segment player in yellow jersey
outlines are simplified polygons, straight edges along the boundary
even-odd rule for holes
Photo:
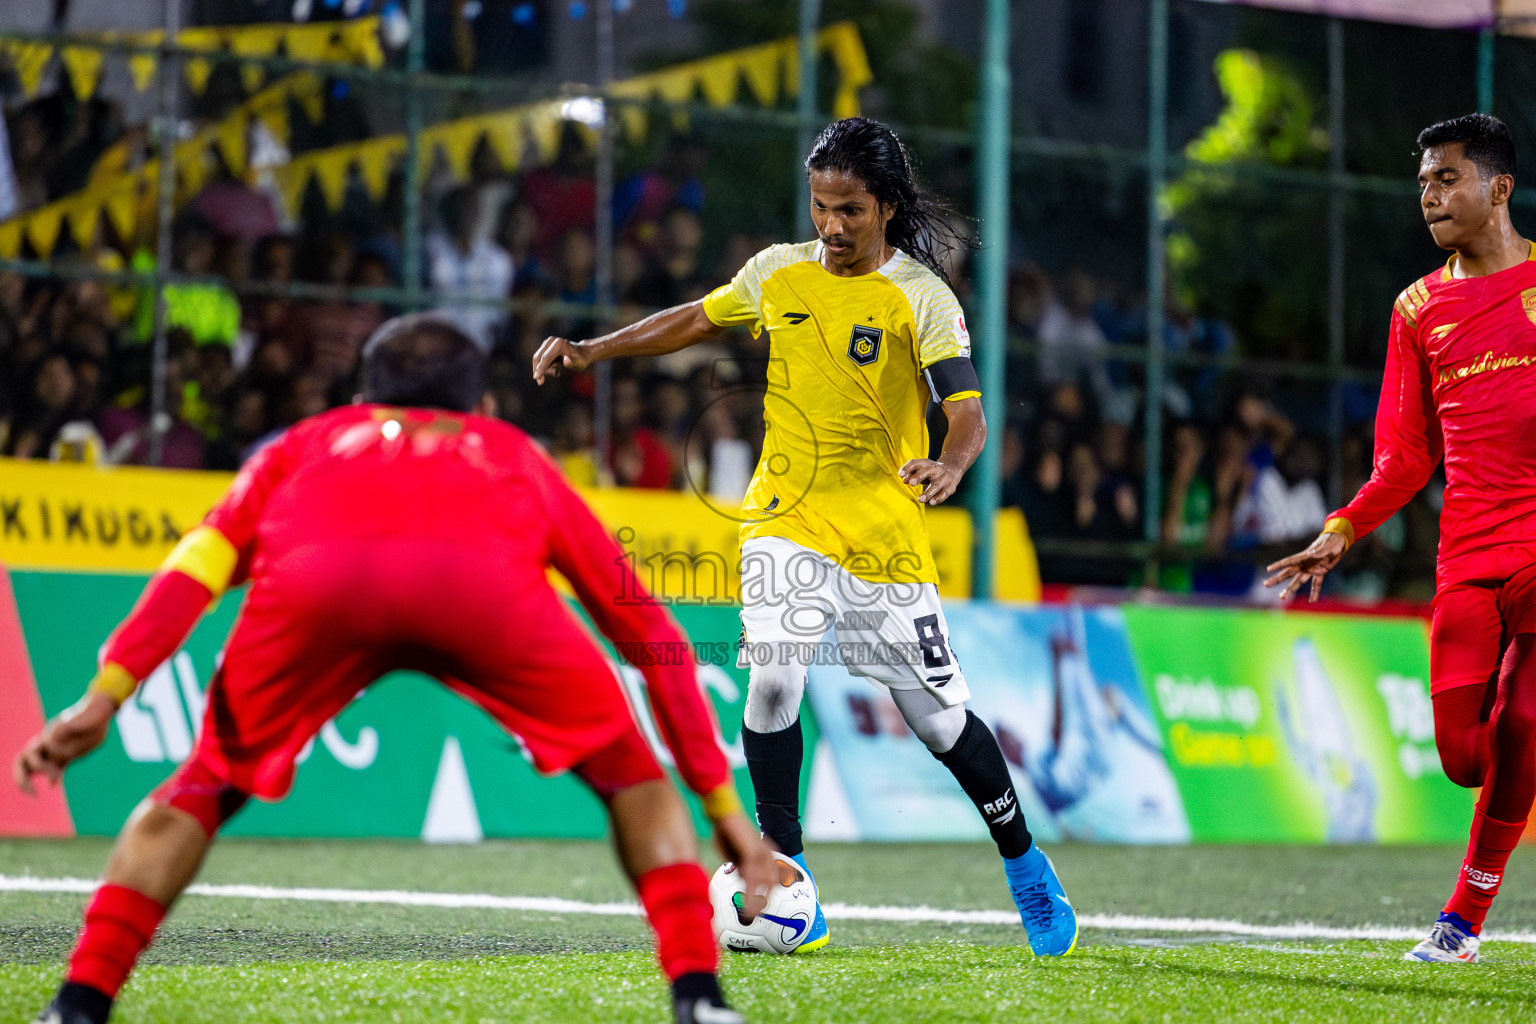
[[[727,286],[589,342],[548,337],[533,358],[534,380],[585,369],[601,359],[665,354],[702,342],[739,323],[769,332],[770,352],[763,453],[742,504],[742,662],[751,667],[742,735],[763,832],[804,867],[798,787],[803,757],[799,712],[810,661],[830,627],[847,670],[886,685],[909,726],[954,776],[989,825],[1033,950],[1039,955],[1064,955],[1076,945],[1077,920],[1047,857],[1032,842],[1003,756],[989,728],[965,707],[968,685],[949,643],[924,517],[925,509],[949,498],[985,444],[986,430],[964,317],[933,247],[971,244],[950,229],[942,206],[916,186],[906,148],[888,127],[869,119],[835,121],[820,134],[806,160],[816,241],[769,247],[753,257]],[[929,399],[940,404],[950,423],[940,458],[930,461],[926,416]],[[819,949],[830,937],[821,910],[801,949]]]

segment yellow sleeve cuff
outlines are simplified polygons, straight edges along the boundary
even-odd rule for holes
[[[733,782],[728,781],[703,796],[702,801],[705,812],[711,820],[716,821],[737,813],[743,813],[743,805]]]
[[[239,556],[235,547],[221,532],[212,527],[200,525],[188,531],[161,564],[161,571],[180,571],[205,586],[215,598],[224,592],[233,576]]]
[[[1329,518],[1326,522],[1321,532],[1338,534],[1344,538],[1346,543],[1346,551],[1352,546],[1356,539],[1355,528],[1349,520],[1340,516]]]
[[[970,398],[980,398],[981,392],[973,390],[958,392],[943,399],[945,401],[958,401]]]
[[[87,688],[87,695],[104,694],[112,698],[117,705],[121,706],[137,690],[138,682],[123,666],[109,662],[102,666]]]

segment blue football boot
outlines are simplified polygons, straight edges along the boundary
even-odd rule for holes
[[[1050,860],[1037,846],[1032,845],[1024,855],[1003,861],[1011,894],[1018,909],[1033,952],[1038,956],[1065,956],[1075,948],[1078,935],[1078,925],[1075,911],[1067,897]]]
[[[819,900],[819,888],[807,866],[804,852],[791,858],[806,874],[816,889],[818,898],[814,920],[805,940],[793,952],[811,952],[825,947],[829,941],[829,930]]]

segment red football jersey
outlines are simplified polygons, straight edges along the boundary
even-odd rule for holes
[[[1333,515],[1348,520],[1359,538],[1388,519],[1424,486],[1443,456],[1447,483],[1440,520],[1439,581],[1508,578],[1536,558],[1536,367],[1536,244],[1529,260],[1493,275],[1453,278],[1454,258],[1442,269],[1415,282],[1397,298],[1391,320],[1390,343],[1376,424],[1373,474],[1353,500]]]
[[[389,541],[378,550],[431,550],[443,542],[485,550],[487,570],[497,572],[496,593],[551,593],[546,569],[556,568],[568,581],[600,630],[622,650],[666,650],[667,656],[639,659],[662,733],[687,784],[703,794],[728,781],[730,775],[714,717],[698,683],[685,638],[665,607],[647,598],[624,553],[542,450],[517,428],[489,417],[361,404],[334,410],[299,423],[248,462],[203,523],[227,537],[240,557],[231,584],[268,577],[277,566],[315,558],[334,547],[370,550],[369,540]],[[137,679],[173,652],[208,599],[208,591],[179,572],[162,573],[108,645],[104,658],[129,668]],[[478,582],[470,575],[442,583],[475,591]],[[423,591],[419,600],[427,606],[434,595]]]

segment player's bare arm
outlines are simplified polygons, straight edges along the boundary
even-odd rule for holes
[[[661,311],[636,323],[597,338],[580,341],[551,336],[545,339],[533,357],[532,376],[541,386],[548,377],[559,377],[564,371],[579,372],[598,362],[619,357],[663,355],[695,345],[719,335],[726,328],[711,321],[704,310],[701,299]]]
[[[1267,570],[1272,574],[1265,581],[1265,587],[1285,586],[1280,596],[1282,600],[1289,599],[1310,582],[1309,601],[1315,602],[1319,597],[1323,578],[1338,564],[1349,544],[1342,534],[1323,531],[1306,549],[1268,565]]]
[[[950,425],[939,460],[911,459],[899,469],[899,476],[907,485],[924,487],[916,500],[929,505],[939,505],[954,494],[964,474],[977,459],[985,443],[987,431],[980,397],[968,397],[941,403]]]
[[[29,795],[35,794],[34,778],[39,775],[56,787],[60,782],[66,766],[97,748],[105,739],[118,705],[110,695],[93,691],[51,721],[34,737],[23,746],[13,761],[13,778],[18,788]]]

